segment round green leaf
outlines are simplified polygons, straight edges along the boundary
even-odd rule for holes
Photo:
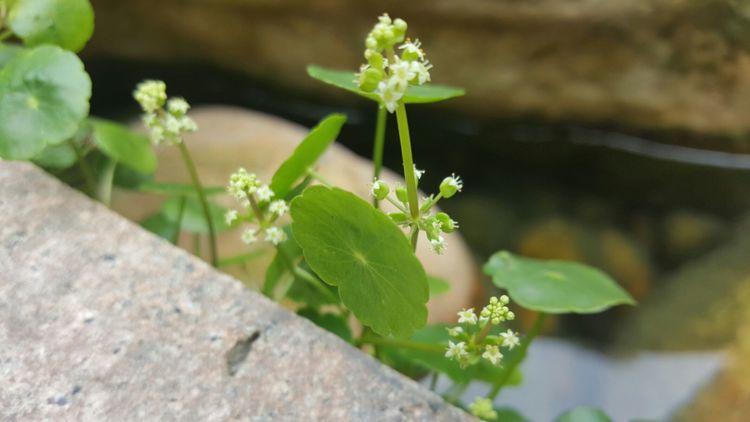
[[[93,129],[93,140],[104,154],[116,161],[137,171],[145,174],[149,174],[155,171],[157,163],[157,159],[155,154],[147,137],[136,133],[117,123],[101,119],[90,119]]]
[[[356,77],[355,73],[346,71],[331,70],[316,66],[310,65],[307,69],[309,76],[323,82],[346,90],[379,103],[380,101],[378,94],[363,91],[359,89],[355,81]],[[409,86],[403,98],[404,104],[415,103],[429,103],[441,101],[465,95],[465,90],[459,88],[429,84],[418,86]]]
[[[52,169],[65,169],[74,165],[78,159],[76,152],[69,143],[60,143],[62,144],[48,146],[33,158],[33,162],[42,167]]]
[[[91,82],[80,61],[76,55],[54,46],[41,46],[17,54],[0,72],[0,157],[11,159],[30,159],[39,153],[49,144],[57,144],[70,138],[75,134],[81,121],[88,113],[91,90]]]
[[[8,20],[10,29],[29,46],[35,46],[41,44],[53,44],[75,52],[81,50],[93,33],[94,25],[94,14],[89,0],[15,0],[11,7]]]
[[[321,121],[317,126],[312,129],[302,142],[298,144],[291,156],[283,162],[272,178],[270,187],[278,198],[284,198],[292,189],[293,184],[307,173],[309,167],[313,165],[327,149],[330,144],[334,142],[346,120],[346,116],[339,114],[332,114]]]
[[[611,419],[601,410],[592,407],[584,406],[579,406],[564,413],[556,418],[554,422],[611,422]]]
[[[426,323],[427,313],[426,303],[429,295],[427,280],[423,267],[412,251],[411,246],[405,235],[386,215],[372,207],[369,203],[342,189],[314,186],[308,188],[291,203],[292,233],[302,249],[306,262],[326,283],[337,286],[343,303],[354,313],[361,322],[383,336],[407,337]]]
[[[23,47],[17,45],[0,43],[0,68],[4,67],[9,61],[24,50]]]
[[[549,261],[519,257],[506,251],[502,251],[493,255],[484,267],[484,272],[491,276],[495,285],[508,290],[510,297],[520,305],[527,309],[549,313],[597,313],[617,304],[636,304],[631,296],[606,274],[594,268],[577,263],[553,260]]]

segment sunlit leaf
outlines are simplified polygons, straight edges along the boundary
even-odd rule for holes
[[[426,276],[405,235],[388,217],[357,196],[340,189],[315,186],[308,188],[292,202],[291,209],[293,234],[303,251],[306,262],[326,283],[337,286],[343,303],[353,312],[362,323],[372,328],[376,333],[387,336],[407,337],[426,323],[427,310],[425,305],[429,294]]]
[[[504,250],[493,255],[484,267],[484,272],[491,276],[495,285],[508,290],[510,297],[520,305],[527,309],[549,313],[595,313],[620,304],[635,304],[634,299],[610,277],[597,269],[579,263],[551,260],[541,260],[519,257]]]
[[[150,142],[147,137],[132,131],[126,127],[111,121],[95,118],[90,119],[93,129],[92,138],[95,143],[105,155],[122,164],[142,173],[152,173],[156,170],[157,159]]]
[[[332,114],[324,119],[317,125],[309,133],[295,149],[291,156],[283,162],[272,178],[270,186],[277,198],[284,198],[292,189],[295,183],[306,175],[308,170],[323,154],[330,145],[334,142],[346,120],[346,116],[339,114]]]
[[[326,69],[318,66],[310,65],[307,69],[309,76],[323,82],[351,92],[374,101],[380,102],[378,95],[374,93],[367,92],[360,90],[355,82],[356,76],[354,72]],[[409,86],[403,98],[404,104],[415,103],[429,103],[441,101],[465,95],[464,89],[438,85],[427,84],[419,86]]]
[[[58,144],[72,137],[78,129],[80,122],[88,113],[91,90],[91,82],[80,61],[76,55],[54,46],[41,46],[20,52],[0,70],[0,157],[11,159],[29,159],[37,155],[48,145]]]
[[[11,4],[8,20],[9,28],[30,47],[42,44],[53,44],[75,52],[81,50],[93,33],[94,23],[94,14],[89,0],[14,0]]]

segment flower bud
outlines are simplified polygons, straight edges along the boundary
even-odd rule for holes
[[[359,78],[358,85],[360,89],[366,92],[371,92],[375,90],[382,79],[383,75],[383,72],[377,69],[372,68],[368,68],[360,73]]]
[[[404,37],[407,29],[407,23],[400,18],[398,18],[393,21],[393,28],[394,34],[397,39],[396,42],[398,43],[403,42]]]
[[[408,203],[408,197],[407,190],[406,188],[402,186],[398,186],[395,191],[397,199],[401,202],[404,203]]]
[[[378,46],[378,42],[374,36],[371,35],[366,38],[365,45],[367,49],[372,50],[377,50]]]
[[[460,177],[453,175],[449,176],[451,177],[447,177],[440,183],[440,192],[444,198],[449,198],[455,195],[456,192],[461,192],[463,185],[463,183]]]
[[[382,72],[384,68],[384,59],[383,55],[373,50],[367,50],[366,57],[371,68],[379,70]]]
[[[436,216],[437,221],[440,223],[440,229],[445,233],[450,233],[454,231],[457,227],[457,223],[451,219],[449,215],[443,212],[439,212]]]
[[[389,185],[381,180],[376,180],[372,183],[371,190],[371,195],[378,200],[384,200],[388,195],[390,191]]]

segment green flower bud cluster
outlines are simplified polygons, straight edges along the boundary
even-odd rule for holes
[[[418,40],[413,42],[405,37],[407,23],[401,19],[392,20],[387,13],[378,18],[378,22],[366,37],[364,57],[368,61],[361,66],[355,81],[360,89],[366,92],[376,92],[380,97],[382,103],[392,114],[398,106],[409,85],[421,85],[431,80],[429,71],[433,66],[425,59],[425,55]],[[402,50],[400,57],[395,52],[395,46],[402,43],[397,49]]]
[[[496,410],[494,410],[492,401],[488,398],[482,397],[478,397],[474,402],[469,405],[469,410],[471,414],[485,421],[494,421],[498,419],[498,414]]]
[[[458,325],[448,329],[448,333],[454,339],[449,342],[446,350],[445,357],[458,362],[461,367],[473,365],[484,359],[496,366],[500,366],[503,356],[501,348],[512,349],[520,344],[518,334],[509,329],[503,332],[495,333],[503,322],[513,320],[515,316],[506,306],[510,301],[508,297],[504,295],[499,298],[495,297],[490,298],[489,304],[483,308],[479,315],[475,313],[473,308],[463,310],[458,312]]]
[[[431,209],[440,199],[446,197],[445,190],[451,197],[463,187],[460,177],[453,175],[441,183],[440,192],[437,196],[431,195],[420,207],[419,218],[413,219],[408,211],[408,198],[407,189],[401,185],[397,185],[393,190],[384,180],[374,179],[370,189],[370,194],[379,201],[387,200],[397,207],[401,211],[388,214],[396,224],[410,228],[417,228],[425,233],[434,251],[439,254],[445,253],[446,244],[443,234],[453,232],[458,228],[458,224],[445,212],[432,213]],[[414,169],[418,180],[425,171]]]
[[[185,133],[197,131],[197,125],[187,114],[190,106],[184,99],[179,97],[168,99],[166,92],[166,84],[162,81],[146,80],[137,85],[133,95],[144,112],[143,119],[144,125],[148,128],[151,141],[157,145],[165,142],[171,144],[181,143]]]
[[[245,208],[244,213],[241,217],[237,210],[231,209],[225,214],[225,222],[229,227],[238,222],[256,222],[258,226],[252,226],[244,230],[242,234],[242,241],[248,245],[257,241],[259,233],[264,232],[264,240],[277,245],[288,239],[286,233],[280,228],[273,225],[277,220],[289,211],[289,205],[282,199],[273,199],[275,195],[268,185],[262,184],[254,173],[248,173],[244,168],[240,168],[230,176],[227,191],[239,201],[241,206]]]

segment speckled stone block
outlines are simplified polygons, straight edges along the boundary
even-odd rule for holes
[[[368,420],[469,420],[469,416],[418,385],[306,321],[285,310],[181,250],[152,235],[28,164],[0,162],[0,421],[54,420],[113,421],[306,420],[353,421]]]

